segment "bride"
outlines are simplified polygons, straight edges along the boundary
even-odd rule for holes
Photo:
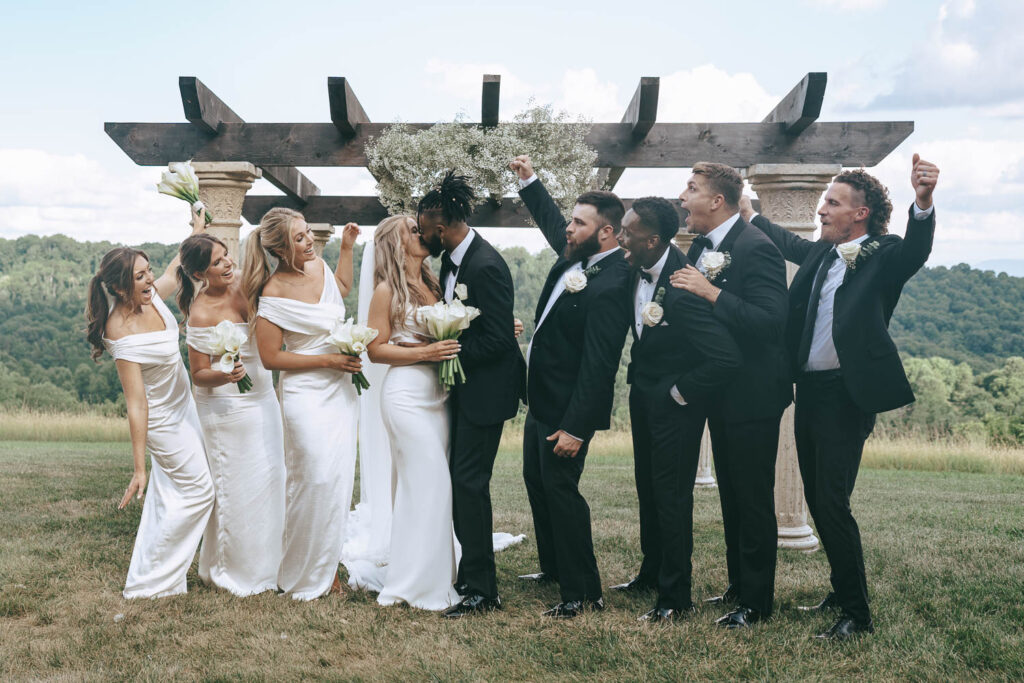
[[[436,303],[442,295],[438,280],[425,260],[430,254],[420,240],[418,227],[410,216],[396,216],[385,219],[374,232],[374,287],[367,324],[380,332],[366,350],[372,362],[390,366],[381,384],[381,415],[389,440],[396,477],[389,560],[378,599],[383,606],[403,602],[411,606],[434,611],[446,609],[460,599],[453,587],[456,577],[457,553],[452,524],[452,494],[448,463],[449,433],[448,396],[438,381],[436,362],[456,357],[461,345],[455,340],[420,343],[429,335],[416,316],[417,307]]]

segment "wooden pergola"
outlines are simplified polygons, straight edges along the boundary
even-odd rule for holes
[[[105,123],[105,131],[136,164],[162,166],[174,161],[249,162],[263,169],[261,175],[283,192],[284,196],[246,196],[242,213],[252,225],[272,206],[284,206],[302,211],[310,223],[339,224],[350,221],[373,226],[388,214],[374,196],[326,196],[298,167],[366,167],[365,146],[371,136],[379,135],[392,124],[372,123],[345,77],[328,77],[329,123],[247,123],[196,77],[180,77],[179,84],[186,123]],[[843,166],[874,166],[908,137],[915,127],[911,121],[818,122],[827,78],[825,73],[808,73],[760,123],[670,123],[657,121],[659,81],[657,77],[642,78],[620,123],[594,123],[586,140],[595,149],[604,187],[612,190],[626,168],[688,168],[698,161],[715,161],[741,168],[756,164],[837,164]],[[508,199],[483,204],[471,220],[474,225],[496,227],[524,227],[530,224],[521,203]],[[463,125],[496,126],[499,121],[500,75],[483,76],[480,122]],[[430,128],[434,123],[409,124],[414,129]]]
[[[371,122],[346,78],[330,77],[327,83],[329,123],[247,123],[195,77],[180,77],[179,82],[186,123],[105,123],[105,131],[136,164],[158,166],[192,158],[199,178],[200,194],[215,219],[207,229],[225,239],[231,253],[237,254],[241,217],[256,225],[267,210],[278,205],[302,211],[321,248],[337,225],[350,221],[365,225],[377,225],[388,213],[375,196],[325,196],[299,167],[367,167],[365,144],[393,124]],[[768,216],[794,233],[810,238],[815,229],[815,208],[829,181],[844,166],[875,166],[915,130],[911,121],[818,122],[827,79],[826,73],[808,73],[761,122],[729,123],[674,123],[657,121],[659,78],[643,77],[620,123],[593,123],[586,141],[596,150],[599,179],[605,188],[613,189],[626,168],[688,168],[698,161],[716,161],[736,167],[748,178]],[[782,422],[775,484],[779,547],[810,551],[819,545],[809,525],[795,450],[791,406]],[[530,224],[524,207],[509,198],[480,205],[470,224],[483,227],[526,227]],[[483,75],[480,122],[462,125],[492,127],[499,124],[500,76]],[[705,432],[696,486],[714,485],[710,463],[710,441]],[[262,175],[285,194],[278,196],[248,196],[253,181]],[[677,238],[682,247],[693,237],[682,232]],[[410,124],[413,129],[426,129],[434,123]]]

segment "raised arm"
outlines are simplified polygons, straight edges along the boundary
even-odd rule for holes
[[[140,364],[123,360],[116,360],[115,363],[125,398],[130,432],[133,466],[133,476],[117,508],[124,509],[134,497],[140,501],[143,497],[147,483],[146,460],[146,442],[148,430],[148,404]]]
[[[354,244],[360,232],[359,226],[355,223],[350,222],[343,227],[339,258],[334,274],[335,280],[342,298],[347,296],[352,288],[354,280]]]
[[[180,263],[180,252],[176,252],[174,257],[161,276],[155,280],[154,284],[157,294],[161,299],[165,299],[173,295],[177,287],[176,271]],[[197,212],[193,210],[190,224],[192,230],[191,234],[194,235],[205,231],[205,207]]]
[[[556,204],[535,173],[529,155],[519,155],[510,163],[510,167],[522,182],[533,180],[519,191],[519,195],[533,218],[542,231],[549,244],[559,256],[565,250],[566,242],[565,230],[567,222]]]
[[[332,369],[341,372],[356,373],[361,370],[361,362],[359,358],[338,353],[320,354],[300,354],[283,350],[283,332],[281,328],[262,317],[256,317],[255,333],[261,361],[266,369],[273,371],[291,370]]]
[[[911,182],[915,192],[915,205],[910,207],[907,227],[904,239],[896,246],[888,250],[885,255],[887,267],[885,271],[893,284],[900,287],[922,267],[930,254],[934,240],[935,218],[933,195],[939,175],[939,169],[935,164],[921,159],[918,154],[913,154]]]
[[[375,289],[370,304],[368,314],[368,326],[377,330],[379,335],[368,345],[367,354],[371,362],[396,366],[409,365],[426,362],[438,362],[456,357],[461,347],[459,340],[448,340],[431,343],[425,341],[421,344],[402,345],[389,343],[392,333],[390,321],[390,308],[392,293],[388,283],[382,282]]]

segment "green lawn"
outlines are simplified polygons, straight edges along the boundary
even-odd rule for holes
[[[189,595],[155,601],[124,601],[120,596],[140,508],[118,513],[115,506],[129,478],[130,460],[127,443],[2,442],[0,456],[0,679],[213,679],[278,680],[311,677],[338,679],[741,679],[1021,679],[1024,672],[1024,476],[863,469],[853,504],[863,533],[877,631],[875,635],[842,645],[816,643],[809,637],[829,625],[827,618],[799,616],[793,605],[815,602],[828,590],[825,554],[779,553],[776,617],[746,633],[723,632],[712,624],[721,610],[702,606],[690,621],[670,626],[643,626],[634,620],[654,599],[605,595],[609,609],[567,623],[544,620],[538,614],[557,599],[557,589],[520,586],[514,576],[536,569],[535,547],[530,540],[497,556],[504,611],[448,624],[435,615],[400,607],[378,609],[371,594],[360,593],[301,604],[270,594],[241,599],[201,586],[192,571]],[[583,485],[593,510],[598,559],[605,585],[628,579],[639,564],[636,506],[629,455],[597,454],[588,463]],[[701,600],[725,586],[724,551],[716,491],[698,491],[695,515],[694,599]],[[516,451],[500,454],[493,483],[496,529],[533,534]]]

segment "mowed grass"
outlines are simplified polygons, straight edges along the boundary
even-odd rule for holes
[[[518,449],[507,439],[496,465],[493,485],[496,529],[528,534],[529,540],[498,555],[499,582],[505,610],[449,624],[436,615],[401,607],[379,608],[368,592],[299,603],[271,594],[241,599],[202,585],[191,571],[188,595],[154,601],[124,601],[120,596],[139,516],[139,506],[120,513],[114,507],[131,473],[127,443],[4,442],[0,453],[0,679],[291,680],[299,677],[361,680],[808,679],[922,680],[1021,679],[1024,667],[1024,476],[863,469],[853,503],[863,534],[877,633],[840,646],[815,642],[810,637],[830,624],[825,616],[801,616],[794,605],[816,602],[828,591],[825,553],[779,552],[776,617],[745,633],[723,632],[712,623],[722,610],[702,605],[689,621],[666,627],[640,625],[634,618],[651,606],[653,595],[635,598],[606,594],[608,609],[566,623],[542,619],[538,613],[557,600],[556,588],[521,585],[515,575],[537,570],[531,518],[521,477]],[[605,585],[628,579],[640,564],[635,493],[630,456],[610,439],[591,456],[582,487],[592,506],[598,560]],[[721,590],[726,582],[718,498],[714,489],[696,492],[694,574],[694,598],[698,601]]]

